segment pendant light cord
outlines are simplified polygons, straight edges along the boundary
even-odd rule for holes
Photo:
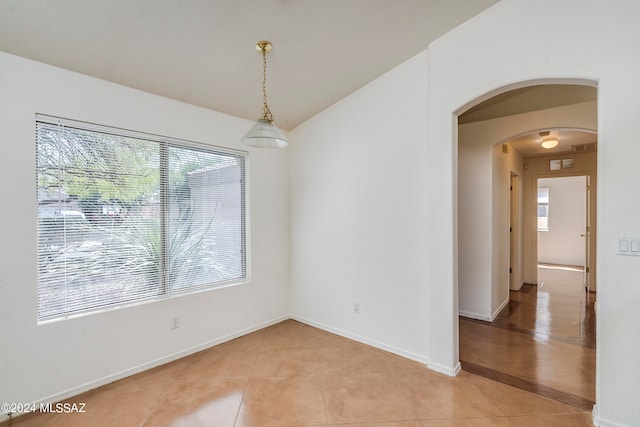
[[[262,119],[266,120],[273,123],[274,118],[267,104],[266,80],[266,69],[267,65],[266,58],[266,51],[263,47],[262,51],[263,61],[263,80],[262,84],[263,100]]]

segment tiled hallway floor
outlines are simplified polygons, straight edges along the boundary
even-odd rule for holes
[[[503,310],[493,323],[483,322],[460,318],[460,357],[463,369],[490,377],[559,400],[585,408],[592,408],[595,400],[595,314],[594,309],[595,293],[585,293],[582,281],[582,272],[574,269],[547,266],[538,269],[538,276],[543,286],[526,285],[518,292],[511,292],[509,306]]]
[[[295,321],[289,320],[191,356],[111,384],[67,400],[86,403],[86,414],[35,414],[19,418],[10,425],[17,427],[40,426],[166,426],[261,427],[274,426],[411,427],[591,426],[591,413],[465,372],[454,378],[431,371],[420,364],[325,332]]]

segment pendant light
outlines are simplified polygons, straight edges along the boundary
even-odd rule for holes
[[[289,144],[286,139],[278,129],[273,124],[273,116],[267,104],[266,81],[266,54],[272,50],[272,44],[268,41],[259,41],[256,46],[256,50],[263,55],[263,80],[262,84],[263,102],[262,116],[258,119],[256,123],[242,138],[243,144],[254,147],[269,148],[280,148],[285,147]]]

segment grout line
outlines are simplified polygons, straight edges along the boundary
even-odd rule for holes
[[[139,424],[139,427],[144,427],[147,421],[165,402],[169,395],[170,390],[168,389],[162,392],[158,397],[158,398],[151,407],[146,413],[144,417]],[[182,375],[194,362],[194,355],[190,355],[183,358],[189,360],[183,360],[186,362],[183,367],[179,371],[172,380],[166,383],[170,385],[174,385],[179,379]],[[164,365],[160,365],[160,367],[165,366],[172,364],[178,363],[181,359],[177,359],[176,361],[170,362]],[[150,371],[145,371],[140,374],[136,375],[144,375]]]
[[[470,385],[477,390],[480,394],[484,396],[502,413],[501,417],[508,417],[510,416],[506,412],[499,404],[495,402],[491,395],[490,395],[486,393],[476,384],[468,378],[465,378]]]
[[[261,353],[264,346],[264,337],[261,337],[260,341],[260,345],[255,357],[247,382],[244,387],[242,394],[242,397],[239,403],[233,422],[234,427],[238,421],[239,416],[243,406],[247,392],[252,381],[255,370],[257,363],[257,361]],[[237,349],[234,351],[238,351]]]

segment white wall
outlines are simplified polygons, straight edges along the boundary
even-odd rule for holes
[[[41,113],[239,149],[239,139],[252,124],[248,121],[148,94],[6,54],[0,52],[0,216],[0,292],[2,296],[0,352],[0,402],[54,401],[236,336],[288,316],[288,164],[286,151],[252,151],[249,155],[252,283],[209,291],[42,325],[37,325],[37,205],[35,187],[35,114]],[[181,317],[180,329],[170,330],[170,318],[177,315]]]
[[[640,208],[640,199],[629,196],[625,189],[639,187],[640,177],[635,171],[640,149],[637,140],[640,130],[639,112],[640,85],[636,84],[640,69],[640,28],[637,24],[640,13],[640,3],[634,0],[601,1],[503,0],[493,7],[432,43],[429,49],[429,99],[428,180],[429,200],[441,208],[430,212],[429,240],[439,242],[437,253],[430,252],[430,287],[440,292],[431,292],[431,329],[430,358],[433,362],[454,368],[458,362],[457,344],[456,245],[457,140],[455,114],[497,93],[532,82],[559,81],[566,79],[586,79],[598,83],[598,131],[599,135],[598,226],[598,318],[596,420],[600,425],[635,425],[640,417],[640,390],[637,385],[640,378],[640,366],[633,356],[640,353],[640,335],[628,333],[629,325],[640,324],[640,312],[637,308],[640,298],[640,260],[615,255],[616,236],[638,234],[637,212]]]
[[[427,199],[426,184],[427,54],[423,52],[291,131],[290,161],[291,177],[291,248],[292,284],[291,309],[293,317],[426,363],[428,316],[426,307],[428,296],[426,259],[429,247],[438,247],[439,242],[426,240],[426,219],[428,210],[438,208]],[[360,314],[353,314],[354,302],[360,302]]]
[[[549,188],[549,216],[548,231],[538,231],[538,261],[542,263],[581,266],[585,266],[585,239],[580,235],[585,233],[586,207],[586,177],[582,176],[574,177],[544,178],[538,180],[538,188]]]
[[[505,139],[505,128],[509,129],[501,118],[459,126],[458,132],[459,139],[458,152],[458,269],[459,313],[463,316],[491,322],[509,301],[509,276],[510,178],[512,173],[521,177],[523,164],[521,155],[509,145],[508,153],[503,153],[501,141]],[[521,253],[521,221],[515,219],[514,235],[516,243],[515,258],[511,264],[514,268],[514,281],[522,284]],[[518,195],[522,192],[516,189]]]
[[[459,265],[458,272],[459,310],[461,315],[482,320],[491,320],[492,251],[492,175],[491,142],[488,146],[477,141],[477,134],[473,132],[465,134],[462,127],[459,131],[458,178],[458,242],[458,255]]]
[[[499,313],[509,303],[509,267],[510,234],[509,229],[511,224],[510,217],[510,193],[511,173],[522,177],[523,169],[523,163],[522,156],[507,143],[508,153],[503,153],[502,144],[492,146],[491,153],[492,160],[491,167],[493,173],[491,209],[492,213],[492,228],[491,253],[492,257],[491,270],[492,279],[490,287],[491,291],[490,320],[495,319]],[[517,227],[514,231],[516,238],[516,261],[519,257],[519,238],[523,232]],[[521,270],[517,268],[514,275],[520,275]]]

